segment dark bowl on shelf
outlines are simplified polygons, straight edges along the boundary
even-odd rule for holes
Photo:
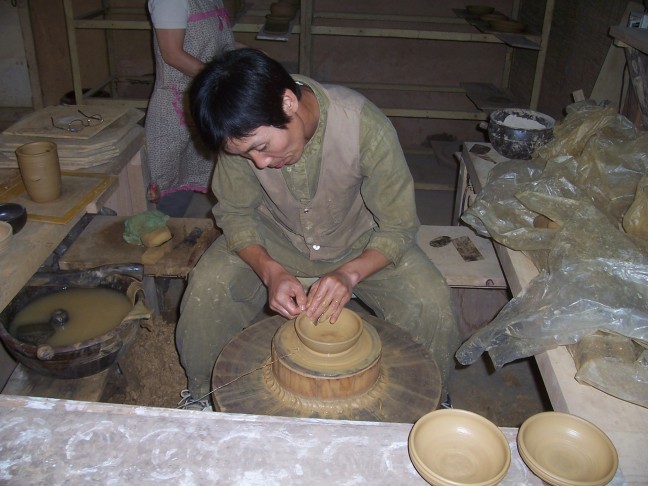
[[[496,111],[490,114],[490,120],[487,126],[489,140],[496,151],[501,155],[510,159],[530,160],[535,150],[549,142],[553,137],[554,119],[548,115],[535,111],[524,109],[510,108]]]
[[[27,211],[22,205],[15,203],[0,203],[0,220],[8,223],[12,226],[14,234],[18,233],[24,226],[27,220]]]

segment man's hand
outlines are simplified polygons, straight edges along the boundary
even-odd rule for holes
[[[293,318],[300,314],[305,308],[307,298],[303,288],[298,279],[284,270],[283,272],[278,272],[272,276],[267,284],[268,290],[268,303],[270,308],[287,318]]]
[[[349,276],[339,269],[323,276],[314,283],[309,290],[306,308],[307,315],[311,320],[316,321],[325,315],[332,324],[336,321],[345,305],[351,299],[353,290],[353,285]]]
[[[320,319],[322,315],[329,315],[328,319],[332,324],[337,320],[343,308],[352,296],[353,288],[361,281],[388,265],[390,261],[381,253],[375,250],[368,249],[354,259],[347,262],[334,271],[323,276],[310,287],[306,309],[308,317],[312,320]]]
[[[268,303],[270,308],[287,318],[294,318],[306,308],[307,297],[301,284],[297,278],[285,270],[283,266],[271,258],[264,247],[255,244],[240,250],[238,254],[257,274],[268,290]]]

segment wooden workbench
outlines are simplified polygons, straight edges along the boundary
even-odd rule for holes
[[[648,435],[648,409],[619,399],[590,386],[580,384],[575,379],[576,370],[574,362],[566,347],[561,346],[535,356],[548,394],[554,410],[573,414],[581,417],[599,426],[611,439],[618,451],[620,467],[627,484],[644,485],[648,484],[648,455],[645,448],[646,439]],[[496,244],[495,248],[511,290],[514,296],[519,295],[539,272],[532,262],[521,252]],[[476,143],[465,143],[462,152],[456,155],[465,167],[473,188],[477,194],[485,184],[488,173],[495,164],[505,159],[493,150],[484,157],[469,151]]]
[[[109,182],[83,206],[73,213],[65,223],[42,222],[29,220],[21,231],[13,236],[9,248],[0,255],[0,309],[4,309],[18,293],[86,213],[95,213],[104,206],[110,207],[124,215],[131,215],[146,209],[145,186],[137,187],[145,181],[145,140],[143,130],[140,135],[134,138],[119,156],[109,163],[94,167],[90,170],[79,172],[89,172],[108,176]],[[0,351],[0,386],[4,383],[3,377],[7,375],[5,368],[12,365],[3,347]],[[18,169],[0,169],[0,181],[13,181],[19,173]]]
[[[413,424],[280,417],[191,411],[0,395],[0,477],[5,485],[38,484],[58,485],[69,484],[192,484],[264,486],[273,485],[336,485],[349,484],[403,486],[426,485],[411,463],[408,452],[408,438]],[[501,428],[511,447],[511,466],[501,485],[520,486],[540,486],[544,483],[530,472],[518,454],[516,444],[517,428]],[[622,485],[623,479],[616,477],[611,484]]]

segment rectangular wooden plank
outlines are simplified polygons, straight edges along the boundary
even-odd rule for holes
[[[92,402],[98,402],[101,397],[111,369],[109,368],[91,376],[75,379],[59,379],[37,373],[22,365],[18,364],[1,393],[9,395],[28,396],[76,400]]]
[[[466,96],[480,109],[486,111],[492,111],[507,108],[523,108],[528,109],[529,105],[516,96],[511,91],[501,89],[490,83],[461,82],[460,85],[466,92]]]
[[[144,273],[148,275],[174,277],[186,277],[203,253],[220,233],[215,227],[213,221],[207,218],[170,218],[166,223],[174,237],[156,249],[149,249],[127,243],[123,238],[126,216],[109,216],[97,215],[58,262],[62,270],[83,270],[111,264],[130,263],[144,264]],[[156,261],[155,256],[159,257]]]
[[[417,236],[417,242],[444,277],[450,287],[485,288],[508,288],[491,240],[476,235],[472,229],[462,226],[432,226],[422,225]],[[465,239],[466,237],[484,258],[472,261],[465,260],[452,242],[455,239]],[[440,246],[434,246],[429,243],[444,236],[448,238],[448,243]]]

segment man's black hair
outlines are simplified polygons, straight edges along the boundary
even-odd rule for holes
[[[287,88],[300,97],[299,87],[281,64],[258,50],[246,48],[227,51],[207,64],[203,71],[196,76],[190,88],[190,106],[192,117],[198,132],[206,145],[215,152],[221,150],[228,140],[244,138],[251,135],[256,129],[262,126],[285,128],[289,120],[283,109],[283,95]]]

